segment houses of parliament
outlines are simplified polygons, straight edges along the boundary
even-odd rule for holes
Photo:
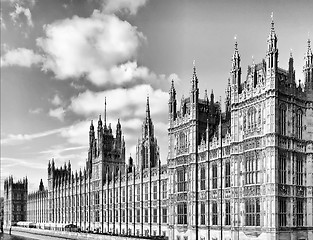
[[[279,67],[279,47],[273,19],[265,46],[266,50],[265,59],[248,67],[247,76],[242,76],[240,51],[236,41],[231,62],[231,69],[226,90],[224,113],[220,101],[215,101],[213,91],[210,95],[205,91],[204,98],[200,98],[196,66],[193,67],[189,95],[178,100],[173,81],[170,87],[168,105],[168,154],[166,164],[161,166],[158,144],[150,111],[149,98],[147,98],[146,113],[142,126],[142,133],[138,141],[135,161],[130,156],[126,165],[125,156],[125,144],[121,124],[118,119],[114,135],[111,125],[106,122],[106,116],[98,119],[97,125],[91,121],[89,132],[89,150],[85,169],[78,171],[72,171],[70,162],[61,167],[55,166],[54,160],[48,162],[47,174],[48,186],[45,187],[41,180],[38,192],[28,193],[26,179],[15,184],[12,178],[5,180],[4,226],[19,221],[27,221],[42,224],[50,229],[61,229],[67,224],[73,224],[83,231],[91,231],[138,236],[166,236],[170,239],[178,240],[283,239],[287,240],[313,239],[313,52],[308,39],[303,70],[304,81],[295,81],[294,58],[291,53],[287,70]]]

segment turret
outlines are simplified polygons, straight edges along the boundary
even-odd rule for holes
[[[91,122],[89,134],[89,142],[91,148],[93,143],[93,142],[95,138],[95,134],[94,129],[93,120],[91,120]]]
[[[148,138],[153,137],[154,133],[154,130],[150,114],[149,95],[148,97],[147,95],[146,111],[146,115],[144,123],[143,121],[142,132],[142,138]]]
[[[313,55],[311,47],[311,42],[309,38],[307,42],[308,46],[307,48],[307,52],[305,55],[305,64],[303,68],[304,75],[305,79],[305,85],[307,90],[313,90]]]
[[[174,86],[174,82],[172,79],[171,87],[169,93],[169,104],[168,102],[169,108],[169,118],[170,122],[171,120],[175,120],[176,118],[176,110],[177,106],[176,97],[176,91]]]
[[[278,56],[277,41],[277,37],[275,32],[273,16],[273,12],[271,18],[271,28],[270,33],[267,40],[267,54],[266,52],[267,67],[268,75],[271,75],[272,72],[277,70],[278,64]]]
[[[196,104],[198,101],[199,93],[198,84],[198,80],[196,72],[195,60],[193,63],[193,74],[191,79],[191,83],[190,98],[190,103],[192,104]]]
[[[103,130],[102,123],[101,115],[99,115],[98,125],[97,129],[97,133],[98,147],[98,155],[99,155],[102,149],[103,134]]]
[[[214,103],[214,95],[213,88],[210,95],[210,104],[213,105]]]
[[[40,180],[39,191],[44,191],[44,187],[42,179]]]
[[[231,88],[230,79],[228,79],[228,83],[227,87],[225,91],[226,95],[225,104],[226,116],[226,120],[230,120],[231,116]]]
[[[234,53],[232,57],[232,62],[231,77],[231,81],[232,89],[234,93],[239,94],[241,93],[241,72],[240,59],[240,55],[238,49],[238,44],[236,38],[235,39],[235,48]]]
[[[292,54],[292,52],[290,52],[289,64],[287,65],[289,65],[288,72],[288,80],[290,84],[295,84],[295,75],[294,64],[294,60]]]
[[[122,132],[121,127],[120,120],[119,118],[116,126],[116,147],[117,149],[121,149],[122,141]]]

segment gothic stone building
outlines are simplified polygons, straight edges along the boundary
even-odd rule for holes
[[[272,20],[265,58],[260,63],[249,65],[245,81],[242,76],[240,58],[237,41],[234,50],[229,81],[226,91],[225,112],[221,111],[221,102],[214,101],[213,91],[209,98],[206,91],[202,100],[199,96],[198,80],[195,65],[193,70],[189,96],[182,98],[179,107],[176,98],[176,92],[173,82],[169,92],[168,137],[168,157],[166,166],[160,164],[159,151],[150,114],[149,99],[147,99],[146,115],[142,128],[142,135],[138,142],[135,166],[132,158],[125,164],[125,147],[120,121],[116,127],[116,137],[113,136],[111,126],[99,119],[97,129],[91,124],[89,134],[89,145],[88,158],[85,170],[73,173],[69,163],[60,168],[56,168],[53,160],[48,167],[48,191],[29,197],[29,221],[46,221],[50,228],[61,229],[67,224],[75,224],[82,230],[146,236],[165,235],[174,240],[285,239],[313,239],[313,67],[313,56],[309,40],[303,69],[304,83],[296,83],[292,54],[286,71],[278,66],[279,55],[277,38]],[[46,218],[40,218],[37,204],[42,201],[46,203]]]
[[[27,200],[28,186],[28,182],[27,178],[25,178],[16,182],[15,183],[12,176],[8,177],[10,178],[5,179],[4,184],[4,200],[3,204],[4,206],[3,219],[4,223],[3,221],[4,226],[10,226],[15,224],[16,222],[21,221],[26,221],[27,217]]]

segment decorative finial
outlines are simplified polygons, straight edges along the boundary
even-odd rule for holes
[[[271,16],[271,29],[274,30],[274,15],[272,11]]]
[[[254,60],[254,56],[252,54],[252,64],[254,65],[255,64]]]
[[[292,47],[290,50],[290,58],[293,58],[292,51]]]
[[[104,117],[104,124],[106,127],[106,103],[107,105],[106,100],[106,96],[105,99],[105,104]]]

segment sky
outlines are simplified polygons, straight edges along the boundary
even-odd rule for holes
[[[135,146],[141,134],[141,127],[145,114],[146,99],[149,94],[151,114],[160,148],[162,164],[167,162],[168,93],[170,82],[174,80],[179,104],[182,95],[188,96],[194,60],[196,65],[201,98],[206,88],[210,93],[214,89],[215,99],[223,98],[231,66],[231,58],[234,50],[235,36],[237,40],[242,62],[243,80],[249,65],[262,61],[266,53],[266,41],[269,33],[272,11],[278,38],[279,66],[286,69],[291,51],[294,59],[297,81],[303,79],[302,70],[309,32],[313,33],[313,1],[309,0],[294,1],[290,0],[263,1],[251,0],[222,1],[214,0],[81,0],[1,0],[1,193],[3,189],[3,179],[12,174],[16,180],[27,176],[29,181],[29,191],[37,190],[41,178],[46,185],[48,161],[54,158],[58,167],[70,160],[74,171],[84,167],[87,156],[89,124],[92,119],[97,122],[98,116],[104,114],[104,99],[107,98],[107,122],[111,122],[114,133],[119,117],[126,143],[126,162],[130,155],[134,158],[136,153]]]

